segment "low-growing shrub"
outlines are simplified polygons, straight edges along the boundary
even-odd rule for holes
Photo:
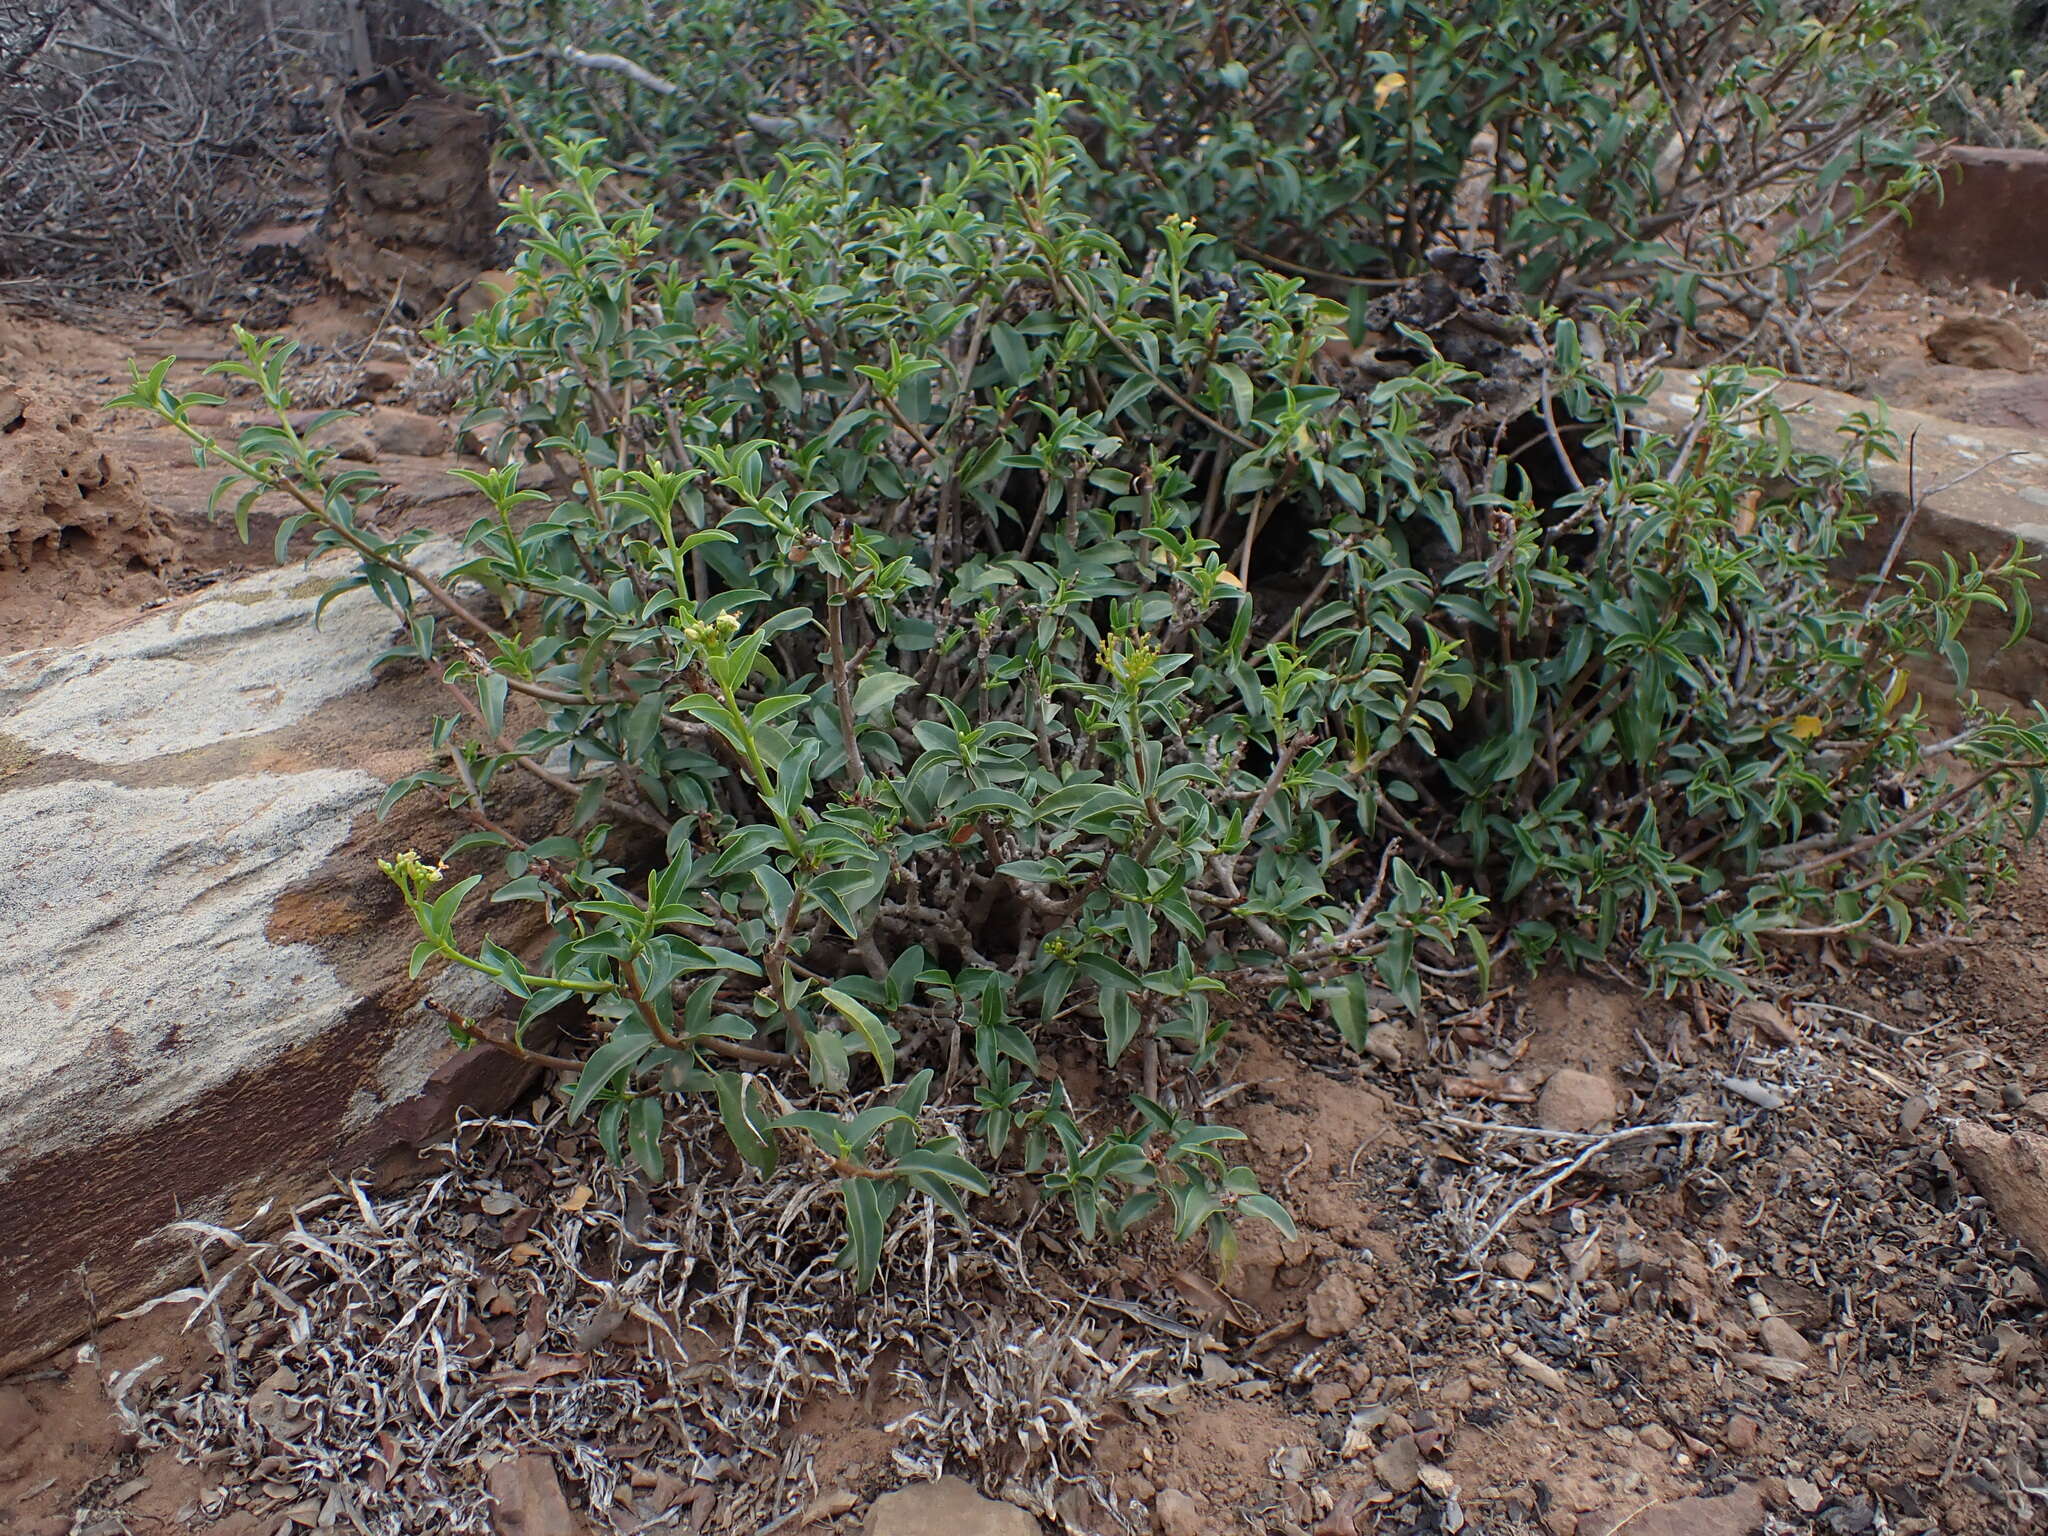
[[[449,343],[508,442],[498,468],[462,473],[490,502],[451,569],[379,516],[376,482],[291,427],[281,345],[253,340],[223,371],[261,389],[280,424],[215,443],[157,367],[122,402],[163,412],[255,498],[283,493],[317,548],[347,547],[407,629],[395,654],[441,670],[459,707],[433,729],[439,764],[392,789],[445,795],[475,826],[449,853],[502,853],[505,877],[452,879],[414,855],[390,867],[424,930],[414,965],[463,965],[497,980],[514,1020],[459,1020],[460,1034],[522,1051],[537,1020],[587,1016],[594,1040],[570,1099],[654,1175],[671,1096],[715,1097],[738,1154],[762,1167],[795,1148],[840,1182],[856,1276],[871,1279],[890,1212],[914,1194],[954,1207],[1021,1173],[1095,1235],[1168,1210],[1176,1234],[1225,1240],[1233,1215],[1286,1220],[1185,1091],[1247,1008],[1292,1002],[1325,1011],[1355,1045],[1377,1006],[1406,1006],[1506,959],[1637,962],[1665,981],[1726,975],[1777,935],[1902,936],[1963,907],[2043,753],[2041,735],[1970,706],[1962,729],[1931,747],[1907,669],[1931,656],[1965,682],[1964,618],[2022,595],[2026,566],[1910,568],[1841,592],[1828,565],[1869,522],[1857,502],[1874,428],[1843,444],[1847,462],[1795,450],[1758,379],[1711,380],[1691,428],[1675,441],[1628,424],[1633,399],[1571,321],[1529,322],[1505,304],[1471,317],[1501,338],[1494,376],[1453,365],[1414,324],[1353,355],[1341,307],[1262,267],[1200,268],[1205,231],[1169,219],[1142,265],[1068,200],[1080,153],[1049,100],[1024,142],[981,152],[915,202],[890,200],[874,151],[815,148],[709,199],[717,255],[701,272],[666,257],[652,213],[608,206],[591,146],[564,147],[558,187],[519,199],[513,291]],[[537,956],[456,943],[457,910],[484,898],[541,903],[554,937]],[[494,809],[517,774],[565,797],[559,829],[523,835]]]
[[[607,135],[621,167],[655,180],[677,208],[739,166],[766,169],[787,138],[837,137],[883,144],[898,196],[1023,130],[1043,89],[1069,97],[1062,124],[1078,139],[1083,207],[1136,253],[1168,215],[1190,216],[1229,242],[1208,259],[1252,258],[1342,292],[1365,280],[1417,273],[1446,241],[1501,252],[1529,290],[1556,301],[1578,293],[1642,293],[1673,327],[1704,330],[1709,351],[1797,339],[1808,290],[1919,181],[1930,134],[1923,108],[1940,90],[1915,7],[1903,0],[1719,0],[1710,4],[1460,0],[1456,5],[1303,0],[1248,7],[1235,1],[882,0],[852,8],[806,0],[713,0],[703,5],[479,2],[469,11],[504,37],[500,59],[472,75],[538,133]]]

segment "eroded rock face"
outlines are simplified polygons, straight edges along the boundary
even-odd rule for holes
[[[189,1247],[160,1233],[180,1216],[245,1223],[268,1201],[273,1213],[438,1132],[457,1103],[504,1103],[524,1077],[501,1057],[453,1054],[426,995],[474,1013],[483,1001],[462,977],[406,978],[413,928],[375,860],[407,845],[436,851],[450,836],[425,810],[376,822],[384,785],[419,762],[428,679],[372,680],[370,664],[393,637],[391,616],[360,592],[333,603],[314,630],[316,599],[344,565],[295,567],[219,587],[91,644],[0,659],[0,954],[0,1319],[0,1374],[65,1342],[102,1314],[174,1285],[189,1262]]]
[[[134,472],[110,455],[97,440],[80,405],[42,388],[12,383],[0,376],[0,572],[21,570],[36,562],[53,559],[83,543],[100,546],[94,553],[101,562],[132,560],[154,567],[162,564],[171,550],[168,537],[142,496]],[[6,336],[0,333],[0,357],[6,354]]]

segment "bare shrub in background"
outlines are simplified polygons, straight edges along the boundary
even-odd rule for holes
[[[341,78],[388,66],[438,67],[452,31],[433,7],[410,0],[0,0],[0,282],[47,298],[88,287],[147,285],[206,302],[231,269],[223,262],[236,235],[289,201],[317,194],[328,133],[327,90]]]

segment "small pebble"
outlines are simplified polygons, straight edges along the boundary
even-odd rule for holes
[[[1783,1318],[1772,1316],[1762,1320],[1758,1327],[1759,1340],[1770,1355],[1803,1363],[1810,1361],[1814,1353],[1813,1346],[1799,1331]]]
[[[1203,1536],[1203,1526],[1200,1511],[1192,1497],[1178,1489],[1168,1488],[1160,1491],[1154,1501],[1153,1509],[1156,1528],[1160,1536]]]
[[[1421,1454],[1412,1435],[1403,1435],[1389,1442],[1372,1460],[1373,1469],[1379,1480],[1395,1493],[1405,1493],[1415,1488],[1420,1480]]]
[[[1590,1132],[1612,1124],[1618,1112],[1618,1097],[1614,1086],[1604,1078],[1588,1072],[1565,1069],[1553,1073],[1545,1083],[1536,1105],[1536,1122],[1546,1129],[1570,1132]]]

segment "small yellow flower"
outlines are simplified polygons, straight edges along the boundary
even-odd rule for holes
[[[379,868],[389,877],[402,883],[409,881],[427,885],[439,883],[443,877],[443,866],[427,864],[415,850],[405,850],[393,860],[378,860]]]
[[[1809,714],[1801,714],[1794,717],[1791,723],[1791,731],[1795,738],[1803,742],[1812,741],[1821,735],[1825,727],[1824,721],[1819,717]]]

